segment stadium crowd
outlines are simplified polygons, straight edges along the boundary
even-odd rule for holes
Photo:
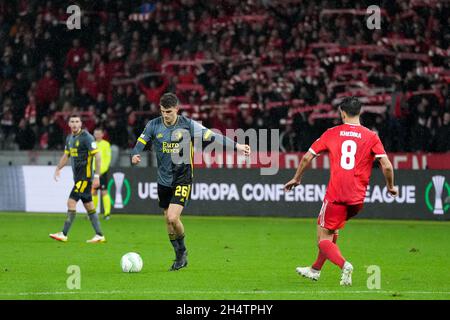
[[[108,140],[123,149],[132,147],[147,121],[159,115],[158,104],[160,95],[166,91],[176,92],[183,105],[183,112],[210,127],[223,131],[227,128],[281,128],[282,151],[304,151],[328,127],[339,122],[336,106],[342,96],[353,95],[360,97],[364,105],[363,124],[377,132],[388,151],[420,151],[441,152],[450,151],[450,101],[449,94],[450,72],[450,10],[448,1],[428,0],[383,1],[323,0],[312,1],[288,0],[209,1],[189,0],[143,2],[136,6],[137,1],[109,0],[79,2],[82,12],[81,29],[69,30],[66,26],[68,1],[0,0],[0,150],[62,149],[68,129],[65,121],[70,113],[81,113],[86,127],[92,131],[97,125],[105,128]],[[381,8],[381,29],[372,29],[367,25],[366,7],[377,3]]]

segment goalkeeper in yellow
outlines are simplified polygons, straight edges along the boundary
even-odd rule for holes
[[[102,190],[101,191],[101,195],[103,204],[104,214],[104,219],[109,221],[111,210],[111,200],[107,190],[108,178],[108,174],[111,161],[111,146],[109,142],[103,139],[104,137],[104,132],[102,128],[96,128],[94,131],[94,136],[96,140],[98,150],[101,154],[102,161],[100,171],[100,185],[96,188],[92,188],[92,195],[94,206],[97,209],[99,199],[98,198],[98,189]]]

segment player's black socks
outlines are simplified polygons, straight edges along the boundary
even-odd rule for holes
[[[169,238],[172,245],[175,251],[175,253],[178,249],[178,242],[176,238],[177,238],[175,234],[169,234]]]
[[[99,220],[98,218],[98,214],[97,214],[95,209],[92,210],[87,212],[92,225],[97,235],[102,236],[103,236],[100,226]]]
[[[63,231],[64,236],[68,236],[67,235],[74,220],[76,215],[76,211],[74,210],[68,210],[67,215],[67,217],[64,223]]]
[[[184,241],[185,236],[184,234],[179,237],[178,237],[176,241],[178,242],[178,249],[183,252],[187,250],[186,249]]]

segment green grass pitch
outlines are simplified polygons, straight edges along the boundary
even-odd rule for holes
[[[340,270],[329,262],[325,265],[318,283],[299,277],[294,270],[297,265],[310,265],[316,257],[316,219],[216,217],[183,216],[190,261],[188,267],[176,272],[168,272],[173,256],[162,216],[152,215],[114,215],[110,221],[101,221],[108,242],[104,244],[88,244],[84,242],[93,236],[93,229],[83,213],[77,216],[66,243],[56,242],[48,237],[49,233],[60,231],[65,218],[62,214],[0,213],[0,299],[262,299],[450,299],[450,240],[450,222],[385,221],[356,219],[349,222],[342,231],[338,243],[344,256],[354,265],[353,287],[339,287]],[[142,273],[126,274],[120,270],[120,257],[131,250],[140,253],[144,262]],[[72,265],[79,266],[81,273],[81,289],[67,289],[68,268]],[[381,289],[369,289],[367,284],[369,265],[379,266],[381,273]]]

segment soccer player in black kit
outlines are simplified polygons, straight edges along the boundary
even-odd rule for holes
[[[54,179],[58,181],[62,169],[66,164],[70,157],[74,181],[74,186],[71,192],[67,203],[68,207],[67,217],[61,232],[48,235],[53,239],[64,242],[68,240],[67,235],[76,215],[76,205],[79,200],[82,201],[96,234],[93,238],[86,241],[89,243],[101,243],[106,241],[100,227],[98,216],[92,200],[91,189],[99,187],[99,173],[93,174],[93,158],[96,162],[96,168],[101,168],[101,160],[94,137],[87,131],[82,129],[82,122],[80,116],[72,114],[69,118],[69,126],[71,130],[71,134],[67,137],[64,152],[55,170]]]
[[[174,249],[176,258],[170,269],[172,271],[181,269],[187,265],[187,252],[184,240],[185,235],[184,228],[180,218],[183,209],[190,197],[193,174],[193,139],[200,139],[206,143],[216,142],[233,150],[243,152],[247,157],[251,153],[250,146],[237,143],[232,140],[206,128],[199,123],[182,115],[177,115],[181,104],[174,93],[166,93],[161,97],[160,102],[161,117],[156,118],[148,122],[142,134],[138,139],[131,155],[132,164],[138,164],[141,160],[140,154],[148,142],[153,143],[153,149],[157,156],[158,176],[158,192],[159,206],[163,209],[170,241]]]

